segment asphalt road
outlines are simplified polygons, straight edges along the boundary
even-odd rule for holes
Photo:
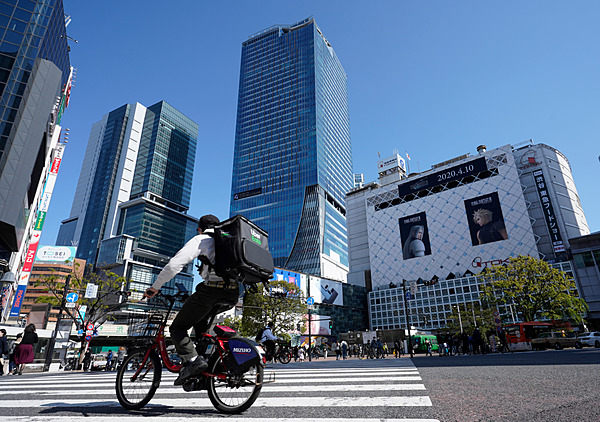
[[[588,349],[449,357],[425,357],[419,354],[413,359],[356,360],[338,361],[333,359],[299,363],[268,365],[277,375],[277,382],[265,386],[256,404],[240,416],[227,418],[229,422],[259,422],[405,421],[418,422],[507,421],[561,421],[600,422],[600,349]],[[83,419],[93,422],[164,421],[210,421],[224,416],[215,411],[203,392],[185,393],[178,387],[173,386],[174,374],[164,373],[160,389],[149,405],[140,412],[125,411],[116,402],[114,390],[114,373],[61,372],[57,373],[36,373],[0,378],[0,421],[68,422]]]
[[[485,355],[446,357],[414,357],[413,362],[418,368],[433,404],[433,410],[440,421],[507,421],[514,422],[525,421],[532,422],[563,421],[600,422],[600,349],[586,349],[579,350],[572,349]]]

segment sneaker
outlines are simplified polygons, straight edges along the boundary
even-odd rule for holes
[[[182,368],[178,377],[175,381],[173,385],[183,385],[187,379],[199,374],[208,368],[208,364],[204,358],[198,355],[195,360],[189,362]]]

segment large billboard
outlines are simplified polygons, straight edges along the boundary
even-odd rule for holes
[[[400,218],[399,221],[403,259],[408,259],[425,256],[426,255],[431,255],[431,250],[426,215],[425,211],[420,213]]]
[[[467,271],[478,273],[486,267],[504,262],[510,257],[520,255],[539,256],[521,184],[510,145],[434,170],[423,175],[373,190],[367,198],[367,224],[372,283],[374,288],[387,287],[391,283],[398,285],[404,280],[430,279],[436,276],[443,280],[451,275],[455,277],[464,275]]]
[[[465,208],[471,237],[472,245],[475,246],[508,239],[508,236],[497,191],[492,193],[474,198],[465,200]]]
[[[56,246],[42,246],[38,248],[35,260],[37,261],[50,262],[59,262],[68,263],[73,262],[76,254],[76,247]]]
[[[310,297],[314,298],[315,303],[331,304],[336,305],[343,306],[343,300],[342,283],[340,282],[309,275],[310,291],[309,289]]]

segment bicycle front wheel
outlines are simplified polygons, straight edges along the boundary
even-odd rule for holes
[[[162,366],[159,356],[152,351],[145,360],[146,350],[138,350],[128,355],[119,369],[117,373],[116,384],[116,392],[119,403],[126,409],[131,410],[138,410],[145,406],[153,397],[160,383]]]
[[[215,408],[222,413],[231,414],[241,413],[246,410],[255,402],[259,395],[262,387],[264,369],[261,365],[257,364],[244,373],[239,375],[234,375],[226,371],[220,356],[217,352],[212,357],[209,362],[208,372],[215,374],[226,374],[226,379],[219,379],[216,377],[210,377],[208,385],[208,396]]]

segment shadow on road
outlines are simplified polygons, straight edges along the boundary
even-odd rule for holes
[[[553,350],[529,352],[518,352],[501,354],[495,353],[494,354],[463,356],[446,356],[440,357],[434,354],[433,357],[428,357],[416,355],[413,359],[414,364],[418,367],[462,367],[485,366],[512,366],[559,365],[573,365],[600,364],[600,349],[583,349],[581,350],[571,349],[557,351]]]

